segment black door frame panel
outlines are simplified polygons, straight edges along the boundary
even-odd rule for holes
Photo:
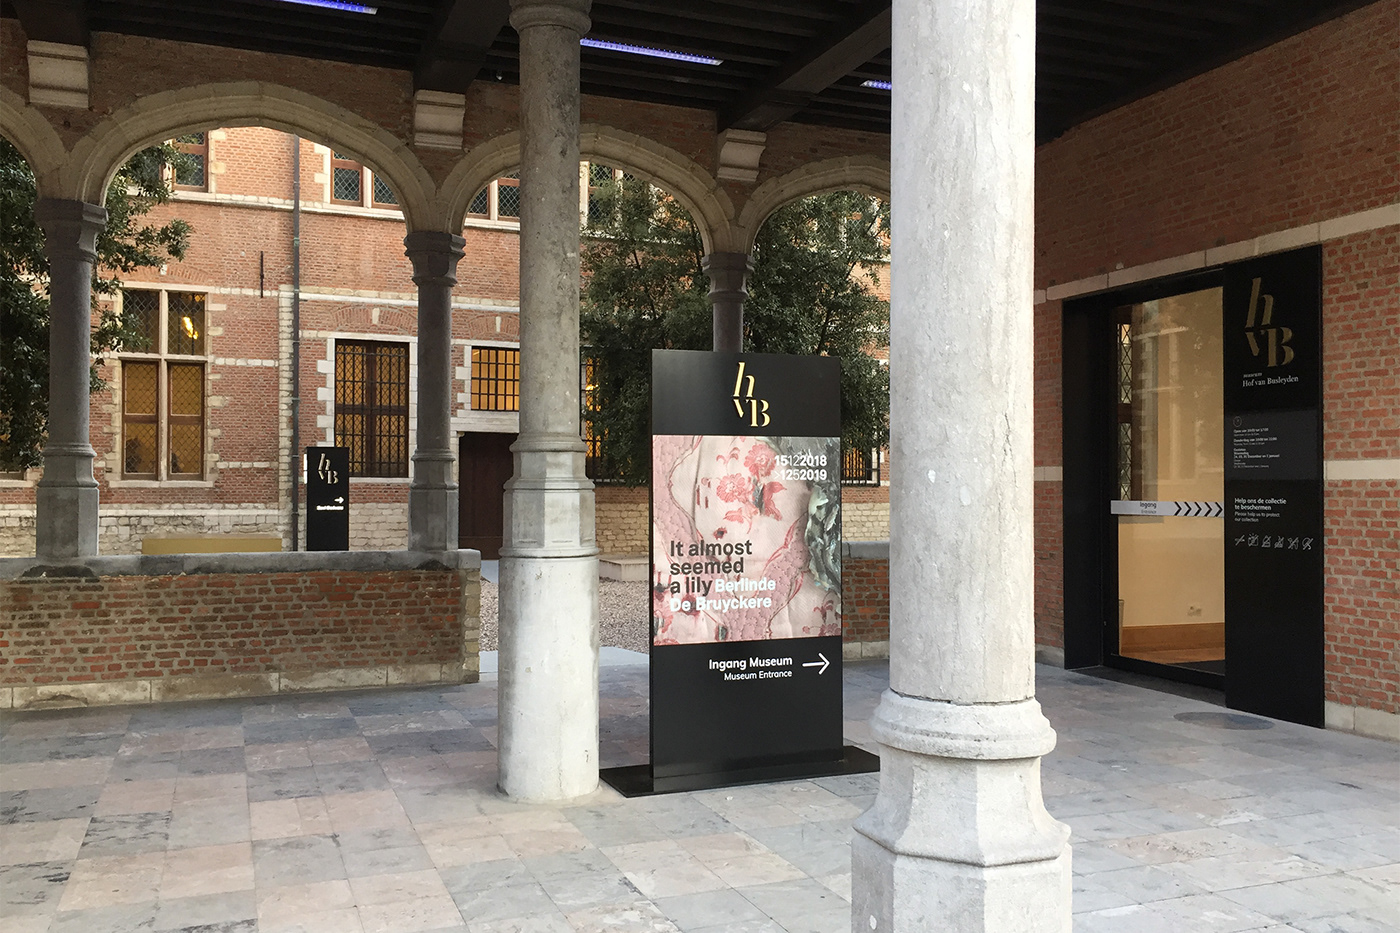
[[[1118,647],[1117,604],[1118,600],[1116,523],[1106,504],[1117,497],[1116,404],[1117,350],[1112,313],[1119,307],[1222,286],[1226,278],[1221,267],[1140,283],[1062,303],[1062,469],[1065,667],[1072,669],[1102,665],[1204,687],[1224,690],[1224,677],[1215,673],[1119,656]]]

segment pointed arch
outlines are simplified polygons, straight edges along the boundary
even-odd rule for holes
[[[768,179],[753,192],[739,213],[735,238],[741,243],[736,249],[751,253],[757,232],[769,215],[786,204],[805,197],[840,190],[857,190],[888,201],[890,197],[890,161],[884,158],[864,155],[825,160],[805,165],[785,175]]]
[[[439,230],[441,218],[434,210],[436,188],[431,177],[406,144],[382,127],[346,109],[300,90],[265,82],[247,81],[194,86],[149,95],[106,117],[74,146],[64,180],[64,188],[89,203],[101,204],[111,177],[130,155],[144,146],[188,132],[231,126],[265,126],[351,151],[365,164],[388,179],[398,198],[409,230]]]

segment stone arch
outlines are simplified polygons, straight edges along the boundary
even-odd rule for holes
[[[583,124],[580,129],[580,157],[585,160],[597,160],[628,171],[662,188],[683,204],[696,220],[706,252],[729,250],[734,212],[733,205],[727,194],[702,166],[680,153],[639,135],[598,124]],[[520,165],[520,139],[518,131],[495,138],[471,151],[443,184],[444,209],[455,225],[460,229],[472,196],[496,178]]]
[[[126,158],[143,146],[187,132],[227,126],[264,126],[344,148],[389,180],[399,200],[409,230],[441,230],[441,218],[434,213],[435,186],[429,174],[405,143],[382,127],[350,111],[296,89],[263,82],[249,81],[195,86],[148,95],[102,120],[74,148],[63,182],[67,195],[100,205],[113,175]]]
[[[13,144],[25,159],[36,178],[41,195],[54,196],[57,177],[67,159],[68,154],[60,138],[42,114],[9,89],[0,86],[0,134]]]
[[[889,201],[890,195],[890,164],[888,159],[865,155],[838,158],[807,164],[785,175],[769,179],[755,189],[740,211],[734,235],[738,251],[751,252],[757,232],[769,215],[786,204],[805,197],[840,190],[858,190]]]

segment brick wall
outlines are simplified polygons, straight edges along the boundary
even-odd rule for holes
[[[48,573],[33,561],[5,562],[0,568],[0,610],[7,622],[0,636],[0,697],[20,706],[62,694],[71,698],[101,696],[89,688],[177,678],[169,684],[141,684],[154,700],[175,685],[188,692],[218,693],[218,684],[266,686],[270,675],[294,680],[302,688],[342,685],[345,670],[372,676],[347,679],[355,683],[457,680],[475,673],[479,625],[477,572],[408,554],[377,561],[304,554],[150,558],[106,558]]]
[[[595,491],[596,540],[602,554],[611,555],[646,554],[649,549],[649,489],[644,487],[598,486]]]
[[[1400,1],[1383,0],[1077,127],[1037,150],[1036,288],[1048,288],[1284,231],[1295,231],[1400,201],[1400,51]],[[1327,696],[1335,704],[1399,713],[1400,596],[1397,592],[1395,517],[1398,480],[1337,479],[1363,462],[1400,460],[1400,388],[1395,363],[1400,356],[1400,229],[1393,226],[1329,238],[1323,243],[1324,453],[1330,479],[1326,484],[1327,588],[1326,600]],[[1035,309],[1036,643],[1051,647],[1063,646],[1061,447],[1061,304],[1051,299]]]
[[[887,549],[884,556],[852,556],[848,548],[842,562],[842,609],[843,639],[847,646],[846,657],[887,657],[889,636],[889,565]],[[851,650],[853,646],[859,646],[858,650]]]

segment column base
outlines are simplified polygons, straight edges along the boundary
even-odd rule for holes
[[[1072,882],[1069,849],[1051,860],[996,866],[981,866],[899,854],[857,833],[852,842],[852,872],[860,881],[853,892],[851,933],[928,933],[1068,933],[1071,929],[1070,903]]]
[[[598,788],[598,562],[596,557],[527,557],[502,554],[499,587],[500,637],[498,701],[499,713],[499,787],[508,797],[524,802],[558,801],[590,794]]]
[[[58,485],[41,480],[36,489],[36,556],[42,559],[74,559],[96,556],[98,552],[99,510],[99,490],[95,482]]]
[[[457,485],[443,486],[411,486],[409,491],[408,546],[409,550],[428,551],[456,550],[459,546],[458,542],[459,506]]]
[[[1053,749],[1055,736],[1034,700],[996,704],[958,704],[907,697],[887,690],[872,720],[872,732],[882,747],[880,789],[873,807],[856,820],[853,847],[853,931],[897,931],[901,933],[1067,933],[1072,928],[1069,829],[1045,812],[1040,787],[1040,757]]]

